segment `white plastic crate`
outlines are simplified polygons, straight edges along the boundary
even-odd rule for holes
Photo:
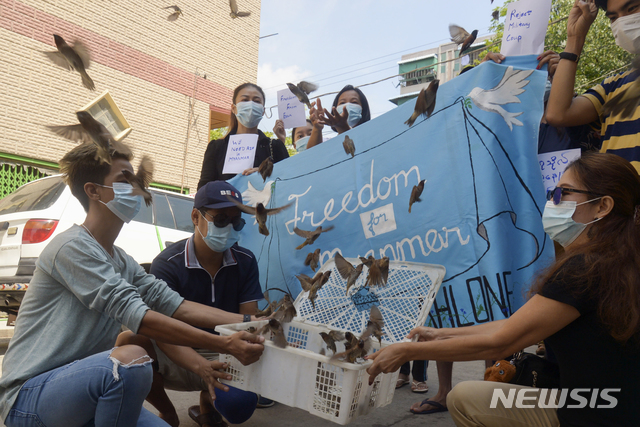
[[[387,286],[368,290],[364,286],[367,275],[367,267],[346,295],[346,284],[337,271],[334,261],[330,259],[320,271],[333,270],[329,280],[318,292],[314,310],[306,292],[301,292],[295,302],[298,314],[291,323],[282,324],[289,346],[283,349],[276,347],[267,335],[263,354],[259,361],[249,366],[244,366],[230,355],[221,354],[220,361],[230,364],[227,370],[233,378],[225,383],[243,390],[255,392],[286,405],[306,410],[312,414],[339,424],[347,424],[358,416],[368,414],[372,409],[389,404],[392,400],[398,373],[379,375],[370,387],[366,369],[372,362],[352,363],[331,360],[332,352],[326,349],[326,356],[319,353],[326,347],[319,333],[334,330],[349,331],[359,336],[366,327],[371,304],[378,305],[384,320],[382,347],[403,340],[411,329],[424,324],[446,271],[443,266],[408,262],[390,262]],[[267,320],[219,326],[215,329],[224,337],[252,326],[259,328],[265,325]],[[380,347],[377,340],[373,338],[373,348],[376,352]],[[337,352],[344,351],[344,343],[337,343]],[[360,261],[356,259],[346,259],[356,266]]]

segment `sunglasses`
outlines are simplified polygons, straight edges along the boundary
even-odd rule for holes
[[[561,201],[562,195],[571,193],[586,194],[601,197],[600,195],[584,190],[580,190],[568,188],[560,187],[556,187],[547,191],[547,196],[546,198],[548,202],[552,200],[554,205],[558,205]]]
[[[231,223],[235,231],[240,231],[245,227],[246,221],[240,216],[236,216],[232,218],[225,214],[219,214],[214,217],[212,217],[209,213],[200,211],[201,213],[206,220],[208,215],[211,217],[212,221],[216,227],[221,228],[225,227]]]

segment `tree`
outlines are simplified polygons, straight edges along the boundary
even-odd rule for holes
[[[612,35],[608,18],[600,11],[589,32],[580,60],[576,75],[575,91],[581,93],[598,83],[608,76],[624,71],[630,64],[632,60],[632,55],[617,46]],[[545,39],[545,49],[560,52],[564,49],[567,37],[566,20],[575,0],[553,0],[550,18],[550,22]],[[492,22],[489,29],[495,34],[487,43],[488,48],[478,57],[483,58],[489,52],[499,52],[503,34],[504,22],[502,18],[506,16],[507,5],[515,0],[506,0],[503,6],[495,8],[500,14],[501,20]]]

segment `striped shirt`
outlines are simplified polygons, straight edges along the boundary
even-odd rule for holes
[[[632,116],[623,118],[619,114],[602,117],[603,106],[606,102],[632,85],[638,75],[638,70],[631,70],[608,78],[598,85],[588,90],[583,96],[590,100],[596,109],[602,124],[601,132],[602,146],[600,151],[618,155],[628,160],[640,173],[640,108],[636,108]]]

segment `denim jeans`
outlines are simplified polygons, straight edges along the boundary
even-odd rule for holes
[[[28,380],[21,389],[5,421],[6,427],[82,427],[86,426],[107,427],[148,427],[152,426],[167,427],[166,422],[141,407],[151,387],[153,373],[150,362],[138,362],[127,365],[116,363],[109,356],[112,351],[105,351],[41,374]]]

